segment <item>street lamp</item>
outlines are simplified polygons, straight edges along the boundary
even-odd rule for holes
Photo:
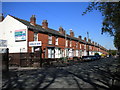
[[[89,40],[89,32],[87,32],[87,40]],[[87,54],[89,57],[89,44],[88,46]],[[87,43],[88,43],[88,42],[87,41]]]

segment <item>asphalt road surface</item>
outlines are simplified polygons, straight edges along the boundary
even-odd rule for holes
[[[120,74],[118,74],[116,66],[116,61],[115,59],[111,57],[112,58],[107,58],[89,62],[81,62],[73,64],[68,66],[62,67],[50,67],[35,69],[24,69],[20,68],[16,70],[10,70],[8,74],[7,73],[7,77],[3,76],[4,77],[2,81],[2,87],[3,89],[8,88],[11,90],[17,89],[18,90],[20,89],[24,90],[28,89],[33,90],[41,89],[40,88],[44,90],[55,89],[55,90],[57,89],[80,90],[88,89],[103,90],[111,89],[111,90],[115,88],[114,86],[116,85],[116,81],[118,81],[120,81],[120,77],[119,76]],[[119,86],[119,83],[117,82],[117,90]]]

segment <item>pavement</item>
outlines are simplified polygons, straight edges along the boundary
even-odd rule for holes
[[[71,65],[63,67],[53,67],[39,68],[25,67],[27,68],[15,67],[11,67],[9,73],[8,71],[7,77],[3,76],[2,84],[2,88],[4,89],[8,88],[12,90],[17,89],[28,89],[32,90],[41,89],[45,90],[54,89],[71,89],[79,90],[88,89],[106,90],[111,89],[111,90],[116,88],[115,86],[117,81],[120,81],[120,78],[116,68],[117,64],[116,65],[117,61],[113,58],[107,58],[98,60],[94,61],[88,62],[75,63]],[[117,90],[120,85],[120,83],[117,83],[117,88]]]

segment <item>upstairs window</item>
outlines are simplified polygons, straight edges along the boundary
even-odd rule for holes
[[[48,44],[52,44],[52,35],[49,35],[48,38]]]
[[[76,42],[76,48],[78,48],[78,42]]]
[[[92,46],[89,46],[89,49],[92,49]]]
[[[86,45],[84,45],[84,49],[86,49]]]
[[[80,45],[80,50],[81,48],[81,43]]]
[[[34,35],[34,41],[38,41],[38,33],[35,32]]]
[[[66,48],[68,45],[68,40],[66,40]]]
[[[72,41],[70,41],[70,47],[72,47]]]
[[[56,37],[55,41],[55,45],[58,45],[58,37]]]

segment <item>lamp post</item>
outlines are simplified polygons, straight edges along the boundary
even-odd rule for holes
[[[21,47],[20,49],[20,67],[21,65]]]
[[[87,32],[87,40],[89,40],[89,32]],[[87,54],[89,57],[89,44],[88,46]]]
[[[69,54],[67,49],[68,45],[67,34],[68,30],[65,30],[65,55],[66,57],[70,55]],[[67,47],[66,45],[67,43]]]

